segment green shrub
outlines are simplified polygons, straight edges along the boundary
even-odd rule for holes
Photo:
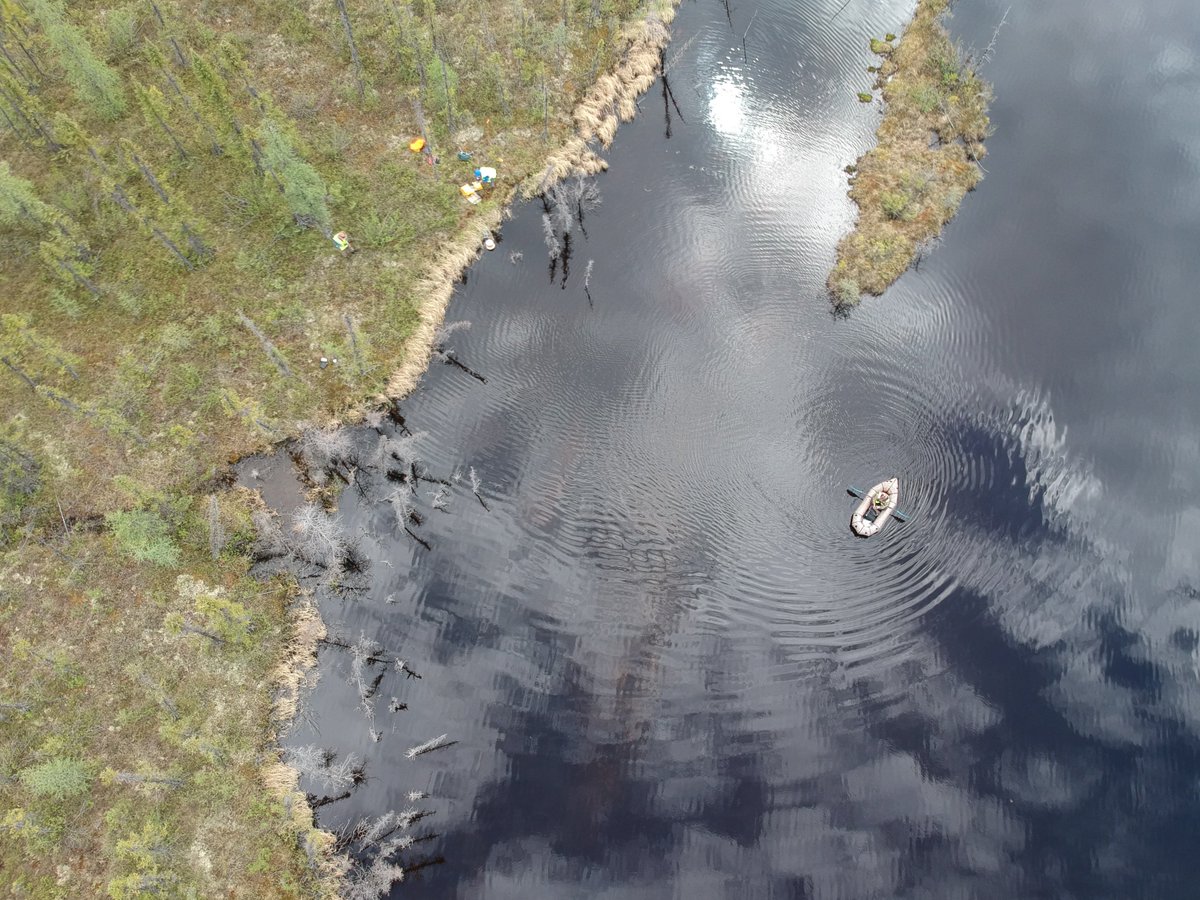
[[[247,647],[253,643],[255,634],[261,630],[261,624],[242,603],[224,596],[221,588],[200,591],[194,598],[194,607],[205,629],[211,631],[230,644],[240,647]]]
[[[179,876],[169,867],[176,857],[173,835],[161,821],[150,820],[138,831],[117,842],[115,850],[118,864],[125,874],[110,881],[106,887],[111,900],[142,900],[146,898],[164,896],[182,896],[192,893],[184,891]]]
[[[927,114],[934,111],[939,104],[940,96],[937,90],[932,86],[928,84],[919,84],[913,88],[910,94],[911,101],[916,105],[921,112]]]
[[[941,84],[948,89],[953,89],[960,81],[960,63],[958,58],[949,48],[931,52],[929,59],[929,65],[932,72]]]
[[[158,515],[148,510],[115,511],[106,515],[105,520],[122,550],[137,560],[164,566],[176,566],[181,552],[170,536],[168,523]]]
[[[894,258],[900,248],[899,240],[889,237],[871,240],[866,249],[866,254],[869,261],[876,266],[881,266]]]
[[[0,528],[18,520],[23,509],[32,499],[40,487],[42,465],[36,458],[22,450],[19,446],[0,437]]]
[[[861,296],[861,291],[857,282],[852,279],[846,278],[838,281],[835,286],[835,301],[838,306],[854,306],[858,304]]]
[[[84,313],[84,307],[71,293],[56,287],[50,293],[50,304],[58,312],[71,319],[79,319]]]
[[[965,191],[961,188],[956,186],[948,188],[943,195],[942,200],[943,206],[947,212],[952,214],[958,207],[961,203],[965,195]]]
[[[388,245],[393,241],[411,231],[411,227],[405,220],[403,215],[396,213],[389,213],[382,215],[373,208],[356,226],[356,233],[363,246],[370,248],[378,248]]]
[[[896,192],[884,192],[881,196],[881,206],[886,216],[891,219],[901,219],[905,217],[909,204],[909,198],[904,194]]]
[[[109,11],[105,25],[108,33],[108,46],[107,57],[111,62],[124,57],[132,51],[140,38],[142,27],[141,9],[132,3]]]
[[[26,788],[36,795],[61,800],[84,793],[88,790],[90,779],[85,763],[76,759],[64,757],[57,757],[35,766],[22,770],[19,774],[19,778]]]

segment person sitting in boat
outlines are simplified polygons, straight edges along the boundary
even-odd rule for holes
[[[890,497],[890,491],[886,488],[882,488],[873,500],[873,504],[876,511],[881,511],[887,507]]]

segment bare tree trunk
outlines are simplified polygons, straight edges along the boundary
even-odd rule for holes
[[[133,161],[139,169],[143,176],[164,204],[170,204],[169,198],[162,186],[149,168],[135,153],[131,153]]]
[[[75,270],[73,266],[63,260],[59,260],[58,265],[71,276],[76,283],[84,287],[95,297],[100,297],[100,292],[93,282]]]
[[[347,39],[356,78],[360,102],[365,99],[365,88],[363,80],[363,69],[357,46],[354,38],[352,26],[344,0],[335,0]]]
[[[186,150],[173,131],[155,109],[149,109],[155,120],[155,121],[172,142],[181,159],[187,159],[189,155]]]
[[[191,250],[197,257],[204,258],[211,256],[214,252],[212,248],[205,244],[200,236],[185,222],[181,226],[182,232]]]
[[[0,114],[13,132],[26,148],[33,150],[33,146],[30,142],[23,130],[19,128],[3,109],[0,109]]]
[[[548,94],[544,67],[543,66],[542,75],[543,99],[543,141],[548,141],[549,137],[548,132]]]
[[[9,106],[14,113],[26,122],[31,131],[40,135],[50,153],[55,153],[62,149],[61,145],[55,140],[51,131],[37,116],[36,110],[26,110],[21,103],[21,98],[0,87],[0,97],[6,100]]]
[[[286,361],[278,350],[253,321],[248,318],[240,309],[237,314],[242,323],[259,341],[264,350],[282,374],[290,378],[292,374]]]
[[[208,136],[212,154],[219,157],[223,155],[223,150],[211,126],[197,112],[192,106],[186,95],[182,90],[173,75],[169,72],[164,71],[163,74],[168,84],[174,91],[185,109]]]
[[[420,97],[414,97],[412,100],[413,112],[422,138],[425,142],[425,150],[429,155],[430,160],[436,159],[428,133],[427,124],[422,103]],[[425,89],[424,80],[424,69],[421,65],[422,81],[422,95]],[[436,164],[433,167],[433,173],[436,177]]]
[[[41,77],[46,78],[46,73],[41,68],[30,51],[19,39],[15,39],[18,46]]]
[[[1,363],[25,382],[30,387],[31,391],[36,392],[37,384],[34,379],[18,367],[5,356],[0,356],[0,363]]]
[[[166,37],[172,48],[175,58],[176,64],[181,68],[188,68],[189,66],[187,59],[175,38],[168,33]],[[166,32],[167,27],[158,5],[152,0],[150,0],[150,5],[157,20],[160,27]]]
[[[355,329],[353,320],[349,314],[343,315],[343,321],[349,336],[351,349],[357,370],[360,376],[365,375],[366,371],[365,364]]]
[[[0,31],[0,53],[9,64],[15,75],[23,80],[26,84],[26,86],[32,88],[34,83],[10,53],[3,41],[3,33]]]
[[[147,224],[153,234],[176,258],[183,266],[189,270],[194,270],[195,266],[182,252],[178,246],[159,229],[148,221]]]
[[[439,51],[437,55],[443,76],[444,88],[446,96],[446,106],[448,130],[448,135],[453,135],[454,130],[451,91],[446,66],[443,58]]]
[[[179,262],[189,270],[194,270],[195,266],[182,252],[179,247],[146,217],[142,215],[131,203],[120,186],[115,186],[112,195],[113,199],[121,208],[141,222]]]

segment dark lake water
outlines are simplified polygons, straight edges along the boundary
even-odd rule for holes
[[[868,37],[900,30],[912,3],[823,0],[685,3],[673,28],[669,138],[660,84],[641,99],[642,116],[621,129],[597,185],[604,202],[574,226],[569,273],[550,269],[539,202],[517,206],[497,249],[473,267],[450,307],[448,349],[488,381],[437,363],[401,408],[424,472],[451,480],[442,511],[425,481],[413,501],[424,522],[402,531],[389,496],[408,487],[364,466],[336,513],[373,563],[365,593],[322,600],[325,619],[351,642],[365,633],[423,677],[387,670],[376,699],[380,740],[372,742],[343,650],[321,651],[321,677],[287,743],[318,744],[366,759],[368,782],[319,813],[325,827],[408,807],[407,791],[429,792],[406,863],[437,860],[394,889],[394,897],[1181,898],[1200,896],[1200,306],[1200,11],[1193,0],[959,1],[951,25],[957,38],[982,49],[1009,9],[985,74],[996,88],[987,176],[920,268],[843,320],[831,315],[822,287],[837,239],[854,221],[842,168],[870,145],[879,110],[854,96],[870,86]],[[911,522],[864,542],[850,534],[847,483],[865,487],[895,473]],[[445,733],[456,744],[409,760],[408,748]],[[380,433],[357,429],[365,460]],[[487,508],[471,493],[472,468]]]

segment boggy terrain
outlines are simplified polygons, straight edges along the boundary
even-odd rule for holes
[[[14,894],[35,897],[306,896],[343,890],[346,884],[273,740],[287,713],[286,689],[318,631],[292,578],[251,578],[249,553],[266,515],[253,492],[228,489],[230,460],[359,413],[422,369],[452,282],[514,193],[598,164],[584,139],[607,141],[652,79],[673,9],[615,0],[564,4],[525,0],[494,6],[460,3],[225,3],[14,0],[0,4],[0,392],[8,415],[0,433],[0,653],[0,776],[6,787],[0,818],[0,869]],[[476,206],[459,192],[481,164],[499,172]]]
[[[939,20],[950,6],[949,0],[920,0],[916,13],[898,41],[891,35],[871,41],[871,50],[880,57],[875,88],[880,91],[885,111],[876,135],[876,146],[847,168],[851,185],[849,195],[860,209],[856,228],[839,243],[836,262],[826,282],[834,303],[840,307],[857,305],[863,292],[879,296],[936,240],[943,226],[953,217],[964,197],[984,176],[979,162],[987,152],[983,143],[989,132],[988,106],[991,96],[990,86],[977,75],[976,65],[990,56],[991,46],[976,59],[953,43]],[[864,93],[859,98],[869,103],[872,95]]]

